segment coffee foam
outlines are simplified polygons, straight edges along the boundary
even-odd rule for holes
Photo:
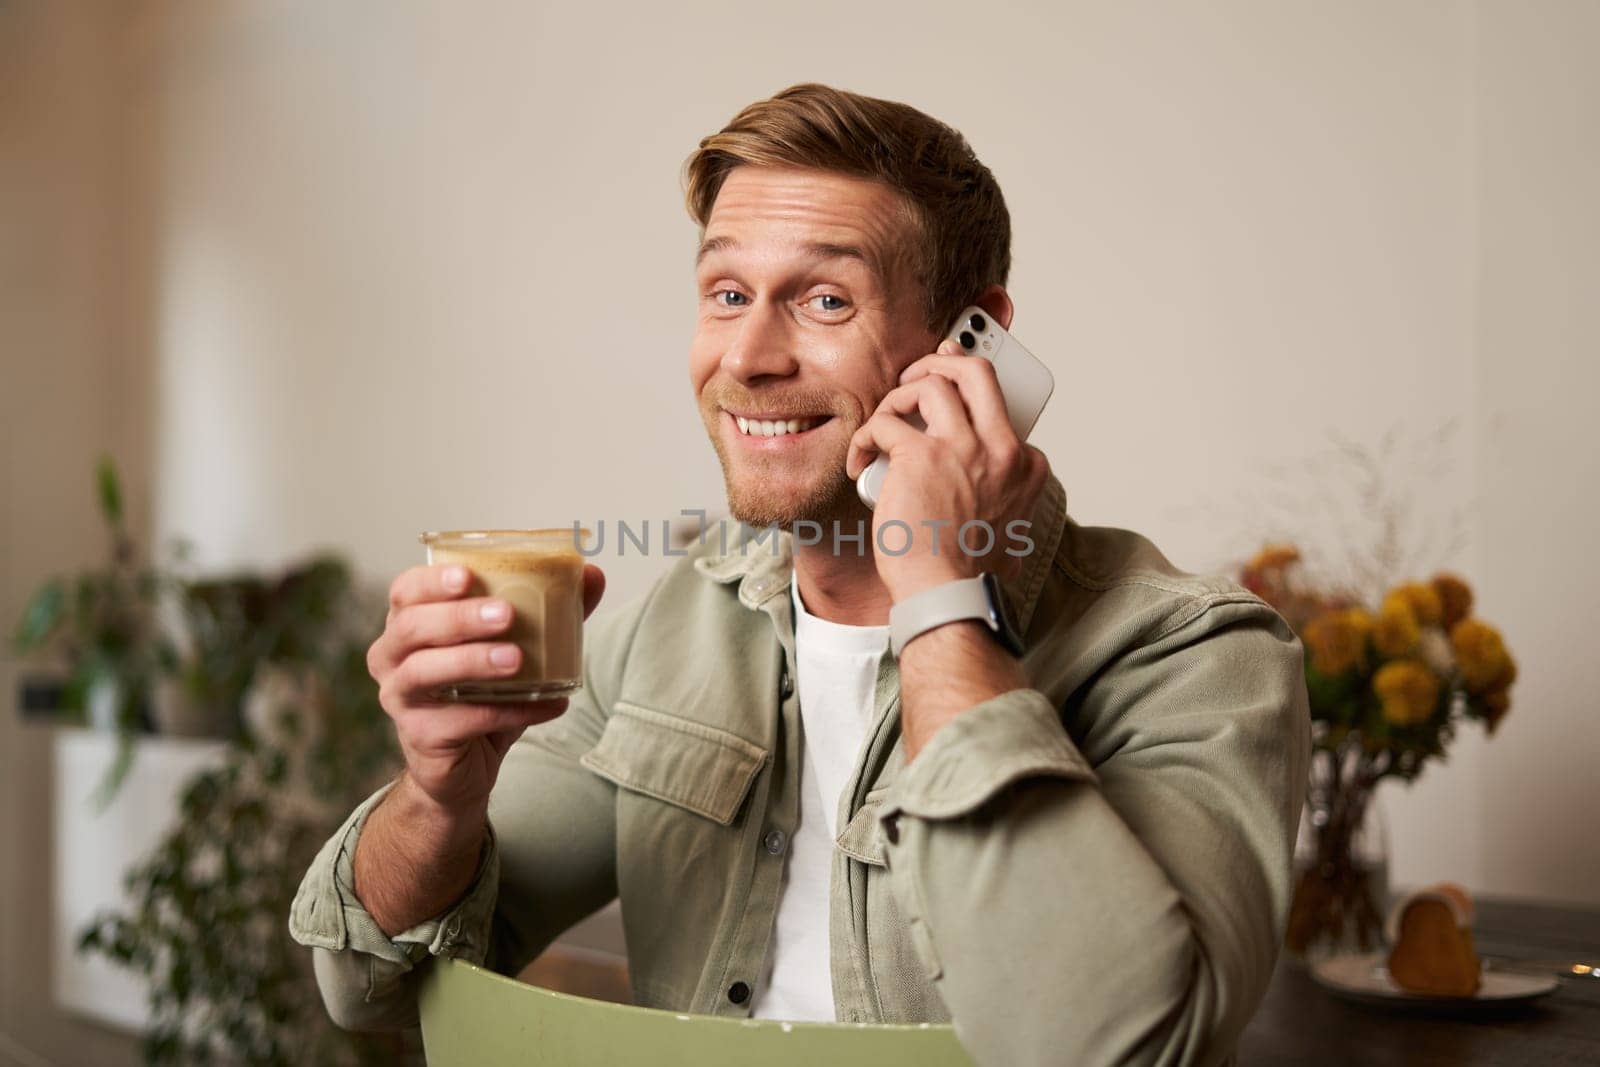
[[[433,563],[451,563],[464,565],[476,572],[490,572],[502,574],[536,574],[558,576],[565,572],[581,573],[585,559],[574,548],[554,549],[541,546],[531,546],[527,548],[470,549],[433,548]]]

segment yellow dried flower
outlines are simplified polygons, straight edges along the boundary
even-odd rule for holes
[[[1437,706],[1440,689],[1439,678],[1423,664],[1414,660],[1397,660],[1381,667],[1373,679],[1373,688],[1381,700],[1383,717],[1393,725],[1408,726],[1422,723],[1432,716]]]
[[[1436,625],[1440,623],[1443,615],[1443,607],[1440,596],[1431,584],[1423,583],[1406,583],[1393,588],[1385,598],[1384,607],[1394,602],[1402,602],[1411,609],[1412,614],[1420,625]]]
[[[1352,627],[1360,636],[1363,641],[1371,637],[1375,623],[1372,614],[1362,607],[1349,607],[1344,612],[1346,624]]]
[[[1311,655],[1313,667],[1322,675],[1335,676],[1364,665],[1366,658],[1366,640],[1372,629],[1372,620],[1368,613],[1358,607],[1328,612],[1312,620],[1305,628],[1303,639]]]
[[[1500,688],[1485,693],[1480,696],[1479,700],[1484,710],[1486,731],[1492,737],[1498,725],[1510,708],[1510,699],[1508,689]]]
[[[1515,677],[1516,668],[1500,634],[1496,629],[1479,619],[1469,618],[1457,624],[1451,631],[1451,642],[1456,654],[1457,665],[1469,691],[1479,693],[1506,688]]]
[[[1470,615],[1474,597],[1471,587],[1462,579],[1455,575],[1447,573],[1440,573],[1433,578],[1431,584],[1441,603],[1442,609],[1441,623],[1447,631]]]
[[[1249,563],[1248,569],[1257,571],[1280,570],[1300,560],[1301,555],[1297,547],[1291,544],[1270,544],[1263,547]]]
[[[1373,642],[1382,656],[1392,659],[1407,655],[1417,647],[1421,633],[1418,621],[1408,602],[1404,598],[1387,597],[1373,628]]]

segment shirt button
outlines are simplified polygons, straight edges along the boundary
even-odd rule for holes
[[[767,852],[774,856],[780,855],[784,850],[786,843],[786,836],[781,830],[772,830],[765,837],[763,843]]]
[[[749,986],[744,982],[740,981],[734,983],[729,989],[727,994],[730,1001],[737,1005],[742,1005],[749,999],[751,991]]]
[[[780,692],[783,699],[788,699],[794,694],[794,686],[792,678],[787,669],[782,669],[780,677]]]

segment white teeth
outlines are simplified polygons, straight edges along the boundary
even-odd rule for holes
[[[812,428],[823,420],[816,418],[798,418],[783,420],[750,419],[742,416],[734,416],[741,433],[746,435],[770,437],[803,432]]]

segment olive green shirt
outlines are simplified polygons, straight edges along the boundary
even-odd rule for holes
[[[1139,534],[1073,523],[1059,482],[1051,477],[1032,520],[1033,551],[1008,591],[1031,685],[977,704],[938,730],[910,765],[904,761],[896,664],[887,652],[879,664],[875,722],[840,804],[830,903],[832,989],[839,1021],[949,1021],[978,1064],[1211,1063],[1225,1060],[1267,987],[1286,919],[1291,848],[1304,793],[1310,737],[1300,644],[1278,614],[1230,581],[1181,573]],[[798,818],[803,740],[795,690],[789,534],[756,539],[715,527],[642,598],[588,630],[584,687],[559,719],[528,730],[507,754],[490,801],[488,842],[474,885],[449,912],[389,939],[353,894],[352,859],[364,820],[383,790],[359,807],[316,857],[292,906],[291,935],[315,950],[316,973],[330,1014],[347,1028],[414,1026],[417,980],[430,956],[457,956],[514,975],[568,927],[620,896],[634,998],[639,1005],[733,1017],[748,1016],[771,947],[787,843]]]

